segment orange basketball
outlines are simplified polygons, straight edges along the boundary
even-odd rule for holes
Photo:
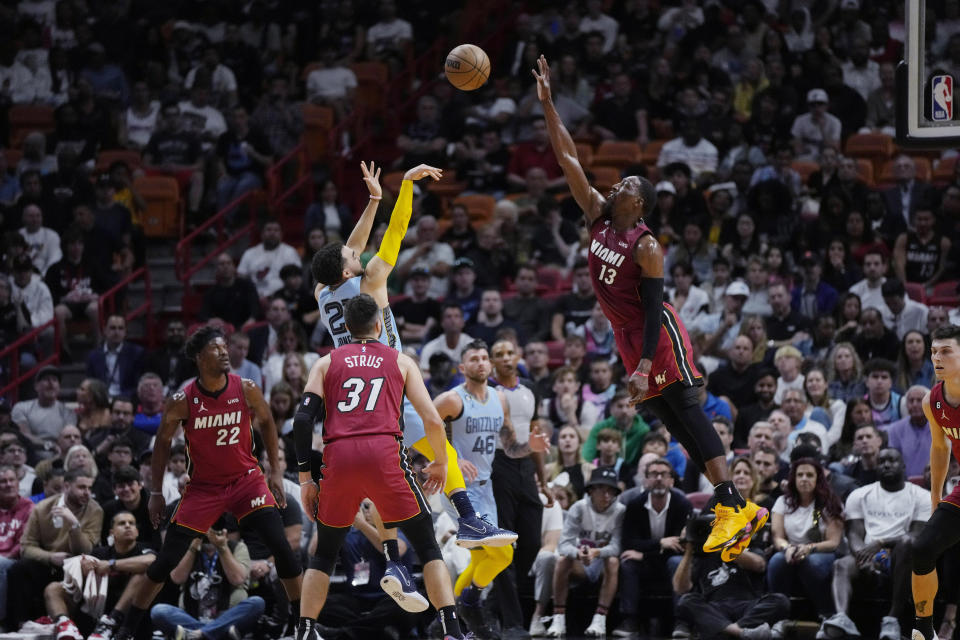
[[[463,44],[456,47],[447,55],[444,69],[446,77],[451,84],[458,89],[466,91],[471,91],[480,87],[487,81],[490,71],[490,62],[486,53],[478,46],[471,44]]]

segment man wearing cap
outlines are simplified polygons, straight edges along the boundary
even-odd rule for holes
[[[401,339],[404,343],[417,345],[421,344],[439,322],[441,313],[441,303],[428,295],[430,283],[430,272],[426,267],[418,266],[412,269],[408,280],[411,292],[410,296],[392,305],[394,314]]]
[[[571,577],[593,583],[601,581],[598,603],[590,625],[584,632],[589,636],[606,636],[606,615],[617,592],[623,524],[626,507],[616,499],[621,490],[617,481],[617,474],[612,467],[601,467],[594,470],[586,487],[587,495],[570,507],[557,548],[558,560],[555,568],[553,586],[554,616],[546,635],[550,637],[560,637],[566,634],[565,611]]]
[[[738,335],[743,314],[742,310],[745,303],[750,294],[749,288],[742,280],[736,280],[727,285],[724,294],[724,309],[715,313],[700,314],[692,325],[703,332],[706,337],[706,344],[703,351],[712,354],[719,354],[733,347],[735,339]]]
[[[77,416],[57,399],[60,391],[61,373],[57,367],[48,365],[41,368],[34,378],[34,388],[38,397],[34,399],[17,402],[12,409],[11,418],[26,438],[39,448],[50,448],[65,425],[75,422]]]
[[[880,286],[885,305],[890,314],[884,314],[884,323],[886,327],[894,332],[899,340],[903,339],[904,335],[911,330],[924,333],[927,325],[927,318],[929,309],[925,304],[918,302],[907,296],[903,282],[896,278],[889,278]]]
[[[476,286],[476,273],[473,261],[466,257],[460,257],[453,262],[451,282],[452,287],[443,303],[453,303],[459,305],[463,313],[465,325],[475,321],[480,305],[482,293],[481,289]]]
[[[797,160],[810,161],[816,162],[824,146],[839,146],[841,137],[841,123],[838,118],[826,111],[829,100],[826,91],[820,88],[813,88],[807,94],[807,102],[809,111],[796,117],[791,128]]]
[[[791,309],[808,319],[812,320],[820,316],[832,314],[837,304],[839,296],[838,292],[830,285],[821,280],[822,266],[819,256],[814,251],[807,251],[801,256],[800,263],[803,269],[803,277],[802,282],[793,288],[791,295]]]

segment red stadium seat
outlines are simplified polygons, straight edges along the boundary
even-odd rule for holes
[[[685,495],[694,509],[702,510],[714,494],[707,492],[695,492]]]
[[[548,366],[550,369],[554,369],[563,365],[565,361],[564,352],[565,343],[562,341],[549,341],[546,343],[548,350]]]
[[[960,292],[958,292],[958,286],[960,286],[960,280],[953,280],[939,283],[935,285],[931,294],[926,302],[930,306],[938,306],[955,307],[960,306]]]
[[[621,169],[636,163],[641,159],[642,152],[638,144],[634,142],[608,141],[604,141],[599,146],[593,158],[592,167],[605,166],[609,166]]]
[[[905,282],[904,284],[907,295],[913,300],[922,303],[926,303],[926,296],[925,289],[922,283]]]

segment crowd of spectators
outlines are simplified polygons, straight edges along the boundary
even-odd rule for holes
[[[532,634],[552,628],[551,614],[576,609],[572,591],[614,610],[620,632],[706,637],[783,638],[786,619],[814,619],[828,637],[863,633],[894,640],[908,611],[909,546],[929,514],[927,464],[931,433],[920,404],[934,374],[927,356],[930,331],[960,319],[957,308],[922,303],[934,287],[960,272],[960,170],[943,185],[917,176],[917,160],[897,154],[892,163],[892,184],[878,186],[862,178],[855,158],[842,154],[853,133],[892,133],[896,101],[893,66],[903,55],[902,1],[526,2],[500,50],[490,52],[494,68],[487,86],[468,94],[434,82],[394,137],[375,153],[395,169],[423,162],[454,170],[466,193],[493,196],[493,213],[480,218],[419,184],[414,189],[414,219],[390,282],[392,310],[406,350],[418,357],[432,395],[462,382],[456,367],[461,349],[480,337],[490,345],[497,377],[516,366],[538,392],[532,408],[553,444],[540,486],[544,506],[540,539],[519,541],[540,551],[518,555],[511,578],[534,601]],[[9,629],[46,612],[56,622],[75,619],[86,634],[98,618],[79,615],[60,587],[66,560],[81,555],[84,571],[111,575],[104,616],[118,620],[156,547],[146,512],[151,446],[166,398],[197,374],[182,354],[187,321],[217,322],[228,332],[231,370],[261,384],[282,435],[287,436],[311,364],[334,343],[317,320],[310,256],[323,245],[350,234],[355,212],[338,197],[344,185],[320,181],[302,239],[268,219],[259,230],[259,244],[215,257],[215,282],[205,292],[197,317],[166,322],[163,344],[148,352],[127,339],[123,317],[98,318],[97,297],[144,260],[143,203],[133,173],[174,176],[179,181],[191,225],[263,183],[263,170],[299,143],[304,126],[299,101],[332,107],[337,121],[347,118],[358,102],[355,62],[383,62],[395,78],[413,54],[425,49],[457,13],[435,16],[431,2],[86,3],[82,0],[0,2],[0,344],[56,318],[61,330],[86,319],[98,341],[89,354],[61,354],[86,363],[86,379],[68,405],[61,398],[61,369],[44,366],[13,407],[0,401],[0,622]],[[620,168],[656,181],[657,208],[646,222],[665,248],[667,296],[689,330],[703,381],[701,401],[723,442],[735,485],[772,512],[771,522],[736,562],[725,564],[699,552],[710,514],[697,515],[711,487],[683,450],[642,406],[632,407],[610,324],[595,303],[585,251],[588,238],[552,151],[530,70],[541,53],[550,60],[559,115],[582,147],[612,139],[660,150],[646,162]],[[187,554],[151,615],[157,629],[175,635],[226,637],[260,627],[282,632],[284,604],[270,558],[253,531],[239,531],[228,516]],[[342,638],[390,628],[401,637],[421,622],[397,608],[376,587],[383,570],[373,505],[361,509],[340,558],[347,581],[320,621]],[[960,2],[949,0],[929,5],[927,59],[949,70],[960,60]],[[10,139],[9,110],[19,104],[55,107],[55,131]],[[283,517],[289,540],[306,553],[312,540],[294,482]],[[162,492],[172,510],[190,476],[183,448],[174,448]],[[142,153],[141,167],[119,162],[95,170],[98,151],[125,147]],[[942,639],[954,634],[957,590],[946,590]],[[857,615],[855,598],[881,598],[885,616]],[[383,227],[372,233],[364,262],[378,250]],[[436,523],[438,539],[450,540],[443,517]],[[71,621],[62,637],[81,637]],[[43,353],[22,353],[21,367]]]

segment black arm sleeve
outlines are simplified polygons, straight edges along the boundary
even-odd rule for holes
[[[322,414],[323,400],[319,395],[306,391],[295,415],[293,424],[294,440],[299,472],[311,472],[311,459],[313,435],[313,429],[318,417]]]
[[[640,292],[645,318],[641,358],[650,360],[654,357],[659,339],[662,324],[663,308],[664,278],[655,278],[641,277]]]

